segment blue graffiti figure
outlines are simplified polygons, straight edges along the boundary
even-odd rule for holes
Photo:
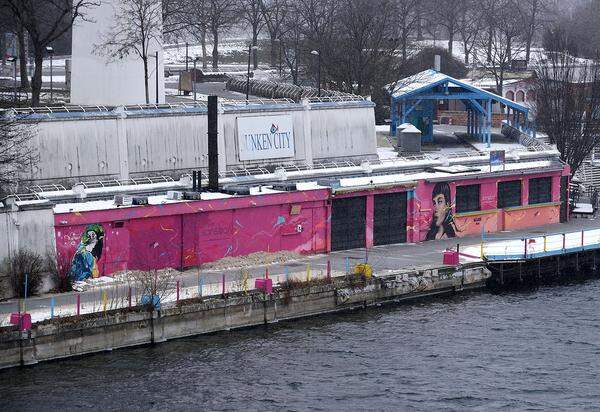
[[[104,230],[100,224],[93,224],[86,227],[80,242],[72,260],[69,276],[73,281],[82,281],[91,277],[96,279],[99,275],[99,271],[97,262],[101,258],[103,245],[104,234]]]

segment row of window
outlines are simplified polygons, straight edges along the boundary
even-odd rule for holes
[[[480,201],[480,184],[457,186],[456,191],[456,212],[461,213],[472,212],[481,210]],[[498,182],[497,204],[497,208],[517,207],[522,205],[522,186],[520,180]],[[552,177],[542,177],[529,179],[529,204],[535,204],[548,203],[552,201]]]
[[[531,90],[527,92],[527,95],[525,95],[525,91],[519,90],[515,93],[514,91],[510,90],[506,92],[505,97],[510,100],[513,101],[520,102],[524,102],[525,100],[530,101],[534,101],[535,99],[535,92]]]

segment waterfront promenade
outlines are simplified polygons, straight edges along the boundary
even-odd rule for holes
[[[331,266],[331,276],[343,276],[357,264],[367,260],[372,267],[375,274],[381,275],[414,268],[435,267],[442,265],[443,251],[460,244],[461,252],[475,255],[481,244],[481,235],[414,244],[401,244],[372,247],[368,251],[361,249],[333,252],[329,255],[308,256],[281,264],[261,265],[245,268],[248,273],[248,286],[251,290],[254,286],[254,279],[264,277],[267,267],[270,276],[276,285],[287,277],[299,280],[321,278],[327,275],[328,259]],[[81,314],[99,312],[128,305],[127,293],[128,285],[122,282],[114,282],[82,292],[72,292],[60,294],[48,294],[27,299],[26,308],[32,316],[33,322],[60,316],[71,316],[77,313],[77,298],[79,301]],[[226,292],[241,291],[240,268],[230,268],[217,270],[203,270],[193,269],[180,273],[176,272],[176,278],[179,282],[179,297],[183,299],[204,296],[218,295],[222,293],[224,278]],[[502,239],[536,238],[542,239],[544,235],[600,228],[600,219],[573,219],[568,223],[551,225],[525,230],[498,233],[485,235],[486,244]],[[9,324],[10,314],[18,311],[20,300],[13,299],[0,303],[0,327]],[[165,299],[165,303],[174,302],[178,297],[174,291]],[[477,259],[461,257],[461,263],[472,262]],[[514,239],[515,244],[523,241]]]

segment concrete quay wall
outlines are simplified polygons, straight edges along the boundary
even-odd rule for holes
[[[235,295],[224,298],[209,298],[202,301],[181,301],[178,305],[158,311],[150,312],[140,308],[127,312],[118,311],[51,320],[33,325],[32,330],[20,332],[14,327],[0,328],[0,369],[64,358],[165,341],[190,336],[266,324],[281,321],[361,308],[387,302],[396,302],[428,296],[456,293],[464,290],[482,288],[490,276],[489,270],[480,263],[456,268],[448,266],[420,270],[400,271],[383,276],[378,276],[366,282],[349,279],[334,279],[331,283],[306,285],[288,289],[277,288],[271,296],[254,291],[247,295]]]

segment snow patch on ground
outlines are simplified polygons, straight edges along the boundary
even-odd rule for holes
[[[391,147],[378,147],[377,149],[377,153],[380,160],[387,159],[398,158],[398,153]]]

